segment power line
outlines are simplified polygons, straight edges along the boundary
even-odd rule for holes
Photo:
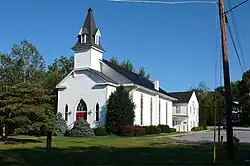
[[[241,57],[243,63],[243,67],[244,67],[246,66],[244,53],[242,47],[240,37],[238,31],[237,25],[235,19],[234,11],[233,11],[229,14],[231,14],[231,18],[234,31],[236,39],[236,41],[238,44]],[[231,1],[232,0],[228,0],[229,9],[230,8],[232,8]]]
[[[226,14],[238,7],[246,3],[247,2],[249,1],[247,0],[244,1],[237,5],[232,8],[231,8],[227,11],[225,12]]]
[[[178,4],[184,4],[199,3],[214,4],[218,2],[214,1],[180,1],[176,2],[164,1],[155,1],[151,0],[153,1],[147,0],[110,0],[108,1],[115,2],[127,2],[142,3],[149,3],[153,4],[151,3],[158,4],[167,4],[171,5]]]
[[[244,73],[244,69],[240,59],[236,45],[233,37],[231,29],[228,23],[227,26],[229,31],[230,37],[232,41],[236,55],[241,68],[243,73]]]

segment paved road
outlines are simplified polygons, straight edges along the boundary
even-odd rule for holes
[[[185,135],[174,137],[173,138],[178,140],[192,142],[213,142],[214,136],[214,134],[212,130],[210,130],[214,128],[212,127],[207,128],[209,129],[208,131],[196,133],[190,133]],[[241,143],[250,143],[250,130],[249,128],[235,127],[234,130],[234,135],[238,138],[239,138]],[[226,140],[226,131],[227,130],[223,129],[221,131],[221,137],[222,135],[225,142]],[[218,131],[216,131],[216,140],[218,140]]]

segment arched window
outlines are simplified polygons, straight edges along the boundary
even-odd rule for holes
[[[159,99],[159,124],[161,124],[161,104]]]
[[[81,99],[80,102],[77,107],[77,112],[86,112],[87,111],[87,107],[85,102]]]
[[[166,101],[166,125],[167,123],[168,111],[168,103]]]
[[[66,105],[65,108],[65,121],[68,121],[68,105]]]
[[[100,120],[99,113],[99,104],[97,102],[96,107],[96,121],[99,121]]]
[[[152,126],[153,122],[153,116],[152,118],[153,114],[152,116],[153,112],[153,109],[152,111],[153,107],[153,103],[152,98],[151,96],[150,103],[150,123]]]
[[[141,94],[141,100],[140,107],[141,105],[141,109],[140,112],[141,110],[140,114],[141,113],[140,117],[141,115],[141,125],[143,125],[143,94]]]
[[[78,119],[82,118],[86,120],[87,120],[87,106],[85,102],[81,99],[77,107],[76,114],[76,120],[80,120]]]

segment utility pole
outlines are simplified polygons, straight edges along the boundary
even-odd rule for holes
[[[224,82],[225,90],[226,108],[226,112],[227,138],[227,145],[228,157],[229,159],[233,159],[234,157],[234,149],[233,138],[232,119],[232,100],[230,84],[229,64],[228,59],[227,37],[226,30],[226,26],[227,22],[225,9],[224,6],[224,0],[219,0],[219,11],[220,19],[221,31],[222,51],[223,64]]]

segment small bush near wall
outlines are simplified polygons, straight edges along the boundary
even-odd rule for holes
[[[92,128],[90,128],[90,126],[87,122],[87,121],[82,118],[78,119],[80,120],[75,121],[74,125],[72,129],[68,131],[68,129],[65,133],[65,136],[72,136],[72,137],[74,136],[79,137],[77,136],[81,137],[94,136],[94,132]]]
[[[170,128],[170,133],[176,132],[176,129],[174,128]]]
[[[161,132],[161,128],[157,126],[149,125],[151,126],[144,126],[144,127],[146,131],[146,135],[156,134],[160,134]]]
[[[125,126],[121,126],[120,129],[120,135],[123,136],[142,136],[146,135],[146,132],[144,128],[139,126],[127,125],[123,125]]]
[[[159,125],[157,126],[161,129],[161,133],[170,133],[170,129],[168,125]]]
[[[207,129],[206,125],[205,127],[203,126],[197,126],[199,127],[194,127],[190,130],[192,131],[196,131],[207,130]]]
[[[99,127],[98,127],[94,129],[95,136],[107,136],[106,128],[103,126]]]
[[[134,135],[137,136],[145,136],[146,135],[146,131],[145,128],[144,128],[140,126],[135,126],[134,129]]]

